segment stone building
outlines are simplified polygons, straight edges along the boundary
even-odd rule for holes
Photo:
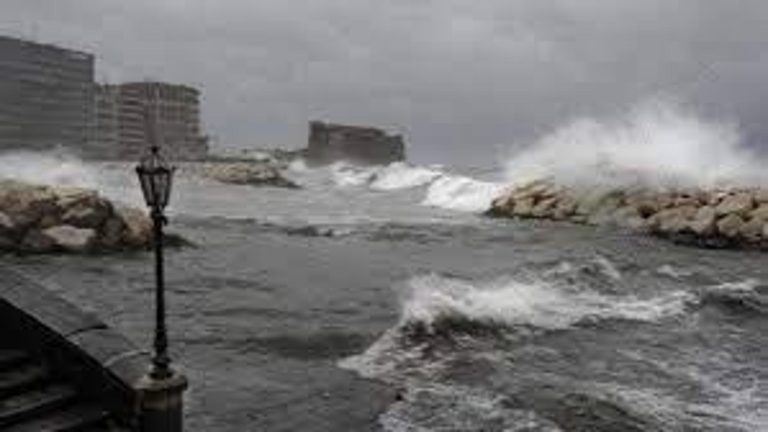
[[[309,141],[306,156],[308,163],[316,165],[326,164],[341,160],[362,164],[387,164],[405,159],[405,145],[401,135],[390,135],[380,129],[368,127],[343,125],[313,121],[310,124]]]
[[[101,141],[100,146],[109,150],[110,158],[123,159],[135,159],[141,156],[153,142],[160,146],[169,159],[178,160],[198,160],[206,157],[208,150],[207,138],[200,134],[199,91],[189,86],[156,82],[136,82],[116,85],[101,86],[96,98],[97,114],[96,134]]]
[[[0,35],[0,151],[12,149],[37,150],[48,150],[61,145],[79,151],[85,151],[89,141],[89,128],[92,116],[92,89],[94,70],[94,56],[87,53]]]

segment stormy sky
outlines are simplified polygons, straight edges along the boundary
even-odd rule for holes
[[[667,97],[676,99],[706,117],[738,122],[749,142],[758,144],[768,136],[768,1],[757,0],[292,0],[1,0],[0,5],[0,32],[91,51],[98,56],[97,79],[108,81],[155,79],[193,84],[203,89],[205,126],[219,147],[302,147],[306,141],[308,119],[381,126],[406,135],[413,160],[425,162],[488,163],[577,116],[613,116],[648,98]]]

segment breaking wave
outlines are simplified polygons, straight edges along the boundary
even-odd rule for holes
[[[412,278],[401,292],[402,302],[402,324],[419,324],[431,328],[447,320],[463,320],[486,324],[504,326],[531,326],[544,329],[563,329],[585,320],[622,319],[641,321],[654,321],[683,312],[688,304],[696,299],[689,293],[675,291],[655,297],[643,298],[630,295],[605,295],[584,287],[562,286],[549,282],[522,282],[508,277],[479,283],[433,274]]]
[[[335,184],[342,187],[367,186],[372,190],[385,191],[392,191],[412,188],[427,185],[444,174],[438,167],[428,167],[414,166],[401,162],[396,162],[385,166],[363,167],[340,163],[332,164],[331,170]]]
[[[83,161],[72,155],[62,151],[44,152],[24,152],[9,152],[0,154],[0,178],[11,179],[32,183],[63,186],[72,186],[92,188],[97,188],[101,184],[97,171],[86,165]]]
[[[481,212],[489,209],[492,201],[501,191],[504,186],[494,183],[484,182],[461,176],[444,176],[432,182],[427,191],[426,196],[422,203],[424,205],[454,210],[470,212]]]
[[[622,117],[606,121],[587,118],[578,119],[545,136],[523,151],[515,155],[506,164],[507,178],[516,182],[549,177],[563,185],[588,187],[645,186],[660,188],[671,187],[700,187],[768,185],[768,176],[763,168],[766,164],[742,144],[737,128],[731,124],[706,121],[676,105],[665,101],[650,101],[639,105]]]

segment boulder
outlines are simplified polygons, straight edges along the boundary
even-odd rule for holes
[[[58,207],[65,211],[74,206],[92,206],[99,200],[99,196],[97,192],[93,190],[75,187],[62,187],[56,189],[56,203]]]
[[[14,232],[16,228],[16,225],[12,219],[8,215],[3,212],[0,212],[0,234],[6,234]]]
[[[715,232],[716,226],[716,214],[715,207],[709,206],[703,206],[698,209],[693,219],[689,221],[688,228],[695,234],[702,236],[710,236]]]
[[[735,213],[730,213],[723,217],[718,220],[717,225],[717,229],[720,234],[725,237],[731,239],[738,237],[742,227],[745,223],[741,216]]]
[[[553,197],[544,199],[535,205],[532,210],[531,213],[532,216],[538,218],[546,218],[552,216],[552,211],[555,207],[557,203],[557,199]]]
[[[755,190],[753,196],[756,203],[761,204],[768,204],[768,189],[761,189],[763,188]]]
[[[649,220],[649,227],[655,232],[666,235],[671,234],[676,234],[684,231],[688,228],[689,220],[693,215],[688,207],[682,208],[670,208],[662,210],[654,215]]]
[[[758,219],[764,221],[768,221],[768,204],[761,204],[749,214],[750,219]]]
[[[102,248],[109,249],[121,249],[123,236],[126,229],[126,225],[122,218],[118,216],[112,216],[102,226],[99,236],[99,244]]]
[[[514,211],[514,215],[521,217],[531,217],[534,206],[534,199],[531,197],[515,200]]]
[[[12,219],[13,223],[21,228],[25,228],[37,223],[45,214],[55,214],[58,210],[56,203],[56,198],[51,188],[44,186],[40,186],[5,180],[7,181],[0,181],[0,210]]]
[[[271,186],[289,188],[298,188],[298,185],[283,177],[279,168],[267,163],[257,163],[239,162],[241,163],[213,164],[209,165],[206,170],[206,175],[211,178],[224,183],[242,185]]]
[[[553,212],[553,218],[558,220],[562,220],[567,219],[573,215],[576,211],[577,206],[577,202],[571,195],[565,195],[560,198]]]
[[[42,235],[49,238],[53,244],[55,248],[71,252],[86,252],[92,249],[96,242],[96,231],[92,229],[75,227],[70,225],[61,225],[55,227],[49,228],[42,231]]]
[[[754,201],[751,194],[744,192],[740,192],[725,197],[716,208],[716,212],[718,216],[733,214],[743,217],[747,215],[753,209]]]
[[[97,229],[112,215],[112,207],[109,202],[97,196],[96,199],[76,203],[67,208],[61,217],[61,223],[77,227]]]
[[[741,226],[739,233],[742,238],[750,242],[755,243],[761,241],[763,228],[765,221],[760,219],[751,219]]]
[[[19,250],[28,253],[45,253],[52,252],[56,249],[56,245],[51,237],[43,234],[42,232],[36,229],[31,229],[25,235],[20,244]]]
[[[147,246],[151,244],[153,233],[153,224],[149,216],[143,211],[136,209],[123,207],[116,209],[116,215],[121,220],[125,227],[122,234],[122,243],[127,246],[138,247]]]

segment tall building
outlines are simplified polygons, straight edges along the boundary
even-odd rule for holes
[[[88,152],[88,156],[104,159],[114,159],[118,158],[117,153],[119,145],[119,97],[120,87],[116,85],[105,84],[103,85],[96,84],[94,87],[93,115],[92,120],[91,131],[92,135],[90,141]]]
[[[97,98],[96,106],[102,106],[102,115],[98,115],[96,129],[103,140],[103,146],[107,148],[111,147],[115,149],[112,153],[117,159],[134,159],[142,155],[151,143],[156,143],[171,160],[196,160],[205,158],[208,150],[207,138],[200,134],[199,91],[189,86],[156,82],[136,82],[122,84],[115,86],[101,86],[102,90]],[[117,134],[110,133],[113,122],[113,105],[117,106]]]
[[[94,69],[94,56],[87,53],[0,35],[0,151],[8,149],[43,150],[64,146],[77,150],[85,149],[89,141],[92,112],[92,92]]]

